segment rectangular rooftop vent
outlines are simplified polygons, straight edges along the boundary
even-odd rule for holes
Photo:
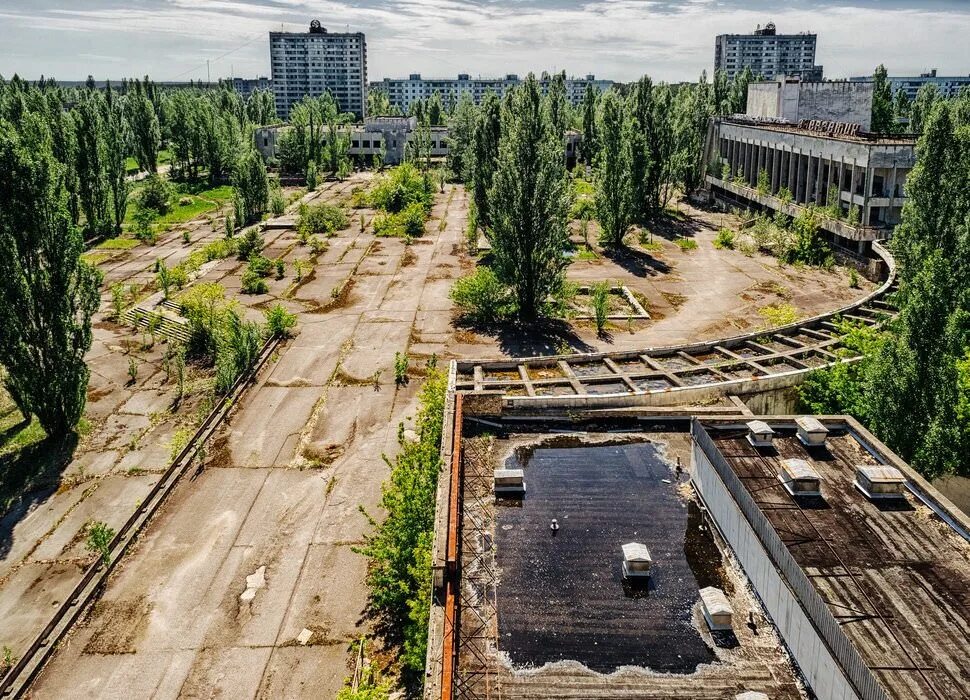
[[[493,476],[494,482],[494,491],[496,495],[507,495],[511,496],[524,495],[526,488],[524,480],[524,471],[521,469],[496,469]]]
[[[746,424],[748,431],[747,440],[752,446],[759,447],[771,447],[775,432],[766,422],[759,420],[753,420]]]
[[[806,447],[817,447],[825,444],[827,435],[829,431],[818,419],[813,416],[802,416],[795,419],[797,430],[797,437]]]
[[[861,465],[856,467],[856,472],[854,484],[864,495],[871,499],[904,498],[906,479],[902,472],[894,467],[883,465]]]
[[[712,631],[729,631],[733,629],[732,621],[733,609],[723,591],[714,587],[706,587],[699,590],[702,604],[702,610],[705,620]]]
[[[791,496],[821,496],[820,483],[821,479],[818,473],[805,459],[783,459],[777,476]]]
[[[652,561],[648,548],[643,543],[632,542],[622,545],[623,561],[622,569],[624,578],[642,578],[650,575],[650,569]]]

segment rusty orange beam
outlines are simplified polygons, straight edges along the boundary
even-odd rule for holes
[[[458,538],[461,479],[462,398],[459,392],[455,397],[452,456],[450,475],[448,525],[448,533],[446,549],[445,593],[442,662],[441,695],[442,700],[452,700],[457,661]]]

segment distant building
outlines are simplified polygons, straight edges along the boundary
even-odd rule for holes
[[[419,74],[411,74],[408,78],[394,79],[388,78],[370,83],[370,90],[381,90],[387,93],[391,105],[404,112],[408,112],[413,102],[430,99],[436,91],[444,104],[455,104],[463,95],[467,95],[478,105],[487,92],[491,91],[501,98],[509,88],[519,85],[522,81],[517,74],[508,74],[501,78],[473,78],[468,74],[460,74],[455,78],[424,78]],[[581,78],[567,78],[565,82],[567,98],[573,105],[580,103],[588,85],[592,85],[597,91],[605,91],[614,84],[610,80],[598,80],[591,74]],[[544,92],[548,89],[550,78],[544,73],[540,83]]]
[[[868,131],[871,124],[873,81],[807,81],[796,78],[783,77],[778,80],[751,82],[748,88],[746,114],[750,117],[784,120],[796,124],[804,120],[818,120],[856,124],[864,131]]]
[[[754,75],[769,79],[785,76],[801,77],[806,80],[822,80],[823,67],[815,64],[817,35],[810,33],[788,34],[777,34],[775,24],[769,23],[764,28],[758,27],[753,34],[724,34],[716,36],[714,70],[724,70],[730,79],[748,67]]]
[[[901,90],[905,92],[910,101],[914,100],[920,88],[927,84],[934,84],[941,95],[946,98],[952,98],[957,97],[962,89],[970,86],[970,75],[964,76],[938,76],[936,68],[926,73],[922,73],[918,76],[904,77],[889,76],[888,78],[893,94]],[[855,82],[871,81],[873,76],[858,76],[850,78],[850,81]]]
[[[305,96],[317,97],[328,92],[334,97],[341,111],[353,113],[359,119],[363,119],[365,109],[367,77],[365,37],[363,33],[330,33],[315,19],[311,24],[308,32],[270,32],[270,47],[272,74],[277,113],[283,119],[288,118],[291,108]]]
[[[261,76],[256,78],[232,78],[232,83],[233,89],[245,99],[246,99],[254,92],[258,90],[263,91],[272,91],[272,80],[266,77]]]

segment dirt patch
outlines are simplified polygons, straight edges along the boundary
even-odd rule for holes
[[[95,604],[92,617],[97,618],[100,622],[97,632],[92,635],[82,653],[105,655],[137,653],[136,644],[146,630],[153,605],[148,601],[146,596],[142,595],[130,600],[114,601],[100,601]]]
[[[673,307],[677,309],[687,301],[687,297],[680,294],[662,291],[661,294],[666,301]]]
[[[413,265],[417,261],[417,257],[410,246],[405,248],[405,250],[401,262],[401,267],[407,267]]]

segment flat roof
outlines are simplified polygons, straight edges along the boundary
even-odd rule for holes
[[[875,145],[889,146],[894,145],[914,147],[918,138],[914,135],[890,136],[861,131],[853,136],[845,134],[829,134],[825,132],[802,128],[797,124],[778,121],[757,121],[752,118],[728,116],[720,118],[725,124],[787,133],[791,133],[823,139]],[[810,121],[823,121],[821,120],[806,120]]]
[[[873,503],[852,485],[858,465],[884,462],[879,449],[849,427],[832,423],[825,447],[804,447],[794,434],[794,423],[789,418],[784,426],[772,421],[777,433],[772,450],[759,450],[749,444],[745,426],[703,424],[706,432],[800,566],[870,670],[891,697],[970,698],[970,542],[924,501],[909,492],[901,503]],[[820,475],[825,496],[824,503],[799,504],[783,489],[776,476],[784,459],[805,459]]]
[[[462,449],[461,612],[458,627],[458,697],[478,697],[487,692],[505,697],[664,698],[709,699],[731,697],[745,690],[765,691],[774,699],[805,697],[800,683],[768,618],[749,589],[746,577],[720,550],[714,532],[688,482],[690,439],[683,422],[680,431],[666,425],[656,433],[635,420],[545,425],[490,418],[483,422],[465,418]],[[734,632],[711,632],[703,619],[701,589],[712,586],[722,590],[735,617]],[[622,571],[624,544],[646,545],[652,562],[650,581],[624,581]],[[524,498],[495,500],[491,477],[498,468],[523,468],[527,490]],[[554,534],[549,525],[554,517],[561,526]]]

